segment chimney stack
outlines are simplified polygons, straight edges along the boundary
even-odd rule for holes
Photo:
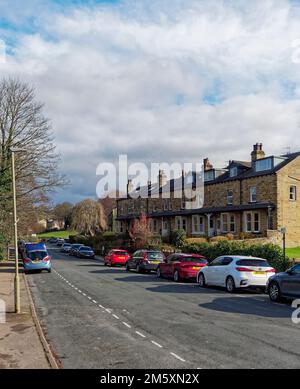
[[[257,143],[253,146],[253,150],[251,154],[251,158],[252,162],[256,162],[255,161],[260,159],[265,158],[265,152],[263,150],[263,144],[261,143]]]
[[[213,169],[213,166],[210,162],[208,158],[206,158],[203,160],[204,170],[205,171],[207,171]]]
[[[133,193],[133,188],[134,190],[133,186],[132,181],[131,179],[128,180],[127,189],[127,195],[129,195],[132,191]]]
[[[167,178],[166,174],[164,170],[160,170],[159,172],[158,179],[159,188],[160,188],[166,185],[167,183]]]

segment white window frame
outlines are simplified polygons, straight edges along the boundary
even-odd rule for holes
[[[221,216],[221,229],[222,233],[228,233],[229,221],[229,214],[227,213],[222,213]],[[226,224],[225,221],[225,217],[226,219]],[[226,230],[225,228],[226,225]]]
[[[290,196],[290,201],[297,201],[297,186],[295,185],[291,185],[290,188],[290,193],[289,198]]]
[[[234,216],[233,214],[229,216],[229,232],[231,233],[235,233],[236,231],[236,219],[235,214]],[[232,225],[234,227],[233,230],[231,229]]]
[[[252,214],[251,212],[247,212],[245,215],[245,232],[249,233],[252,232]],[[250,223],[250,230],[248,227],[248,223]],[[248,216],[250,216],[250,220],[248,220]]]
[[[251,186],[250,189],[250,202],[252,203],[256,203],[257,201],[257,187],[255,186]],[[255,196],[255,201],[254,199]]]
[[[197,234],[200,233],[200,222],[199,215],[192,215],[192,232],[193,234]]]
[[[254,212],[253,215],[253,231],[254,233],[258,233],[261,232],[261,226],[260,213],[258,212]],[[258,221],[255,220],[255,216],[258,215]],[[256,223],[258,223],[258,229],[255,228]]]
[[[227,205],[233,205],[234,198],[234,194],[233,190],[229,189],[228,191],[227,189]],[[231,195],[229,194],[230,192],[231,194]]]

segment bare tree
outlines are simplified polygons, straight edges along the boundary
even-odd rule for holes
[[[4,231],[11,219],[12,200],[11,185],[11,158],[10,151],[11,147],[22,148],[26,152],[16,153],[16,171],[18,214],[20,219],[27,217],[29,213],[36,213],[41,205],[47,203],[49,192],[66,183],[66,179],[58,174],[59,155],[57,154],[52,131],[49,120],[43,114],[43,104],[36,101],[34,90],[29,85],[13,79],[5,79],[0,82],[0,211],[0,223]]]
[[[86,235],[94,236],[97,233],[106,230],[107,226],[107,222],[104,210],[102,205],[98,202],[91,199],[86,199],[79,203],[74,206],[72,213],[72,227],[77,231]]]
[[[147,245],[148,241],[151,236],[150,226],[149,224],[149,220],[143,212],[138,219],[134,219],[134,220],[129,231],[129,235],[134,242],[137,249],[144,246]]]

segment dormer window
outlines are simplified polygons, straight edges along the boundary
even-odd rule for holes
[[[208,170],[210,171],[206,171],[204,174],[204,180],[205,182],[209,181],[213,181],[215,178],[215,170]]]
[[[258,172],[270,170],[273,168],[273,158],[264,158],[266,159],[262,159],[255,161],[255,168],[256,172]]]
[[[230,177],[233,178],[231,177],[236,177],[238,173],[238,169],[237,166],[233,166],[235,167],[231,167],[230,170]]]

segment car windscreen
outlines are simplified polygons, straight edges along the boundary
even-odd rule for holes
[[[64,244],[63,247],[71,247],[73,245],[66,243],[68,244]]]
[[[185,256],[187,257],[182,257],[180,258],[180,262],[185,262],[202,263],[207,263],[206,259],[202,258],[193,257]]]
[[[253,259],[242,259],[238,261],[237,260],[236,265],[243,266],[263,267],[270,267],[269,263],[265,260]]]
[[[78,248],[82,246],[81,244],[74,244],[73,243],[72,248]]]
[[[92,251],[92,248],[88,247],[82,247],[81,246],[80,251]]]
[[[114,255],[123,256],[127,255],[127,252],[121,251],[114,251],[113,253]]]
[[[148,259],[153,259],[162,260],[164,259],[164,255],[160,252],[149,252],[147,253]]]
[[[31,259],[33,261],[38,260],[42,260],[49,255],[47,253],[46,251],[30,251],[32,252],[28,252],[28,254],[27,254],[30,260]]]

